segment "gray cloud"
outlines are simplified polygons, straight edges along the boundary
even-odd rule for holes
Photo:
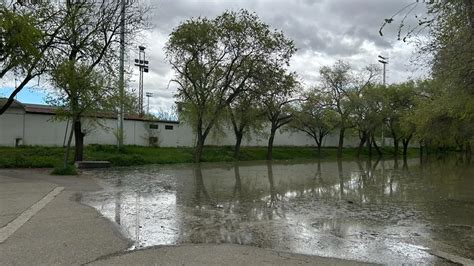
[[[150,73],[145,74],[145,91],[155,92],[155,97],[150,100],[151,109],[158,109],[155,104],[169,106],[173,104],[174,86],[166,89],[169,81],[173,75],[172,71],[165,57],[163,49],[169,35],[181,22],[194,17],[204,16],[212,18],[227,10],[238,10],[243,8],[256,13],[262,20],[273,28],[283,31],[287,36],[295,41],[298,51],[293,58],[291,69],[297,71],[306,86],[311,86],[318,82],[319,76],[319,68],[324,65],[332,64],[340,58],[359,68],[365,65],[377,63],[377,55],[382,54],[391,56],[390,73],[390,82],[397,82],[413,76],[414,70],[409,67],[407,63],[414,48],[410,45],[406,45],[396,41],[397,25],[389,25],[384,31],[384,37],[380,36],[378,32],[383,20],[413,1],[409,0],[396,1],[390,0],[281,0],[162,0],[156,4],[152,2],[153,8],[150,17],[153,29],[145,34],[147,36],[142,41],[147,48],[147,52],[150,60]],[[134,88],[138,86],[136,81],[129,84]],[[415,23],[414,19],[408,19],[408,23]],[[130,54],[131,60],[135,56],[131,50]]]

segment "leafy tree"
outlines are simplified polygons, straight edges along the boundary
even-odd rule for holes
[[[284,69],[276,67],[269,67],[265,73],[261,73],[261,77],[259,81],[259,85],[265,92],[262,97],[261,102],[262,108],[267,119],[270,124],[270,133],[268,141],[267,154],[267,160],[272,160],[274,138],[277,130],[291,122],[293,117],[292,109],[290,104],[298,100],[299,99],[293,98],[300,88],[299,83],[296,79],[296,73],[287,73]]]
[[[269,61],[283,65],[288,63],[291,56],[295,51],[293,42],[287,39],[282,33],[270,30],[269,26],[260,21],[258,17],[244,10],[237,12],[226,12],[214,19],[200,18],[188,20],[176,28],[171,34],[166,49],[167,56],[177,76],[172,80],[178,84],[178,92],[176,97],[181,104],[181,115],[187,116],[197,135],[197,141],[195,151],[195,161],[200,162],[206,138],[211,130],[217,123],[227,107],[235,100],[237,96],[248,89],[247,83],[256,74],[255,70],[264,62]]]
[[[369,152],[370,157],[372,154],[372,147],[374,146],[381,157],[381,152],[376,144],[375,137],[376,130],[380,128],[383,123],[384,119],[382,111],[384,99],[379,86],[364,86],[361,91],[355,91],[351,93],[353,115],[352,115],[356,130],[358,130],[360,141],[357,154],[359,156],[364,145],[366,142]]]
[[[337,156],[341,158],[345,133],[346,129],[353,127],[353,125],[349,118],[353,111],[352,109],[353,105],[351,97],[351,94],[357,94],[373,82],[377,75],[377,68],[373,66],[366,67],[363,72],[356,75],[352,70],[350,65],[342,61],[338,61],[331,67],[325,66],[320,69],[320,73],[322,80],[323,92],[329,100],[329,104],[338,115],[337,128],[339,128],[339,139]]]
[[[401,140],[403,144],[403,154],[406,156],[408,146],[410,141],[414,135],[415,129],[414,121],[412,119],[413,112],[415,108],[416,94],[416,84],[413,80],[398,84],[394,84],[384,87],[380,87],[381,90],[385,99],[383,105],[384,123],[389,131],[393,140],[395,157],[399,155],[399,144]]]
[[[327,106],[327,100],[320,94],[318,90],[314,89],[304,95],[305,100],[295,107],[293,120],[290,125],[290,127],[303,132],[314,139],[319,154],[321,154],[321,149],[324,137],[328,135],[334,128],[337,119],[337,115],[332,109]]]
[[[415,108],[411,122],[415,125],[417,137],[423,142],[425,146],[430,146],[442,150],[451,147],[459,147],[460,150],[465,151],[469,154],[472,141],[474,138],[474,101],[469,97],[467,92],[461,93],[460,91],[457,95],[453,95],[449,88],[444,86],[444,82],[436,79],[421,83],[418,90],[420,95],[417,99]]]
[[[66,21],[59,37],[59,42],[55,44],[53,65],[51,65],[52,81],[61,91],[60,95],[65,97],[60,99],[70,109],[66,113],[73,122],[75,146],[75,161],[82,161],[83,155],[84,133],[82,129],[82,118],[84,114],[91,113],[96,110],[95,106],[105,105],[101,100],[112,94],[107,92],[115,85],[111,80],[117,80],[114,76],[117,62],[116,48],[118,47],[121,23],[122,2],[118,1],[68,1],[64,4],[58,4],[59,8],[63,10],[64,16],[56,19]],[[127,14],[125,18],[129,34],[133,34],[143,28],[143,10],[131,2],[126,5]],[[109,80],[104,79],[106,72]]]
[[[431,88],[422,90],[424,101],[420,101],[415,116],[419,120],[415,121],[418,136],[424,143],[443,147],[456,145],[470,153],[470,148],[474,137],[472,127],[474,123],[474,96],[474,4],[472,0],[436,0],[432,1],[414,1],[397,12],[382,25],[381,34],[384,27],[393,22],[398,23],[399,35],[405,41],[417,36],[418,32],[425,31],[429,38],[423,38],[420,46],[420,53],[428,55],[432,73],[433,80],[428,82]],[[425,5],[428,14],[422,16],[414,15],[418,21],[418,25],[409,27],[405,21],[412,13],[418,5]],[[398,15],[402,16],[401,21],[396,20]]]
[[[63,15],[63,10],[58,9],[54,4],[43,1],[40,3],[21,4],[21,2],[12,1],[8,4],[0,3],[0,79],[13,72],[20,77],[20,83],[9,96],[5,104],[0,107],[0,115],[4,113],[10,106],[13,102],[15,97],[31,80],[42,75],[47,72],[51,53],[58,40],[58,36],[64,26],[64,21],[56,18]]]
[[[100,111],[104,111],[102,104],[108,96],[112,95],[113,88],[109,85],[106,78],[95,71],[90,72],[87,66],[82,65],[76,66],[73,61],[67,61],[58,67],[52,74],[52,79],[55,86],[62,89],[57,91],[57,96],[48,101],[54,105],[59,106],[57,119],[67,119],[72,121],[73,128],[68,138],[67,144],[65,148],[64,167],[66,167],[69,157],[69,151],[71,144],[73,135],[76,136],[75,141],[83,141],[85,133],[80,120],[85,117],[92,120]],[[75,161],[82,160],[82,152],[83,142],[75,142]],[[69,99],[80,99],[80,101],[72,101]]]
[[[261,130],[264,122],[264,115],[263,111],[259,106],[261,98],[261,94],[256,87],[240,94],[236,98],[229,106],[227,110],[233,131],[236,138],[236,142],[234,148],[234,158],[238,160],[240,153],[240,149],[243,137],[245,136],[250,137],[250,133],[255,133]],[[254,82],[249,86],[255,86]]]

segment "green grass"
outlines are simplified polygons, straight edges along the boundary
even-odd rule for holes
[[[103,160],[110,161],[113,166],[127,166],[151,164],[160,164],[189,163],[193,162],[193,148],[170,148],[154,147],[126,146],[123,151],[118,151],[115,146],[107,145],[90,145],[85,147],[84,156],[84,160]],[[22,146],[17,148],[7,147],[0,147],[0,168],[51,168],[62,165],[63,152],[63,148],[59,147]],[[310,159],[322,158],[325,159],[335,159],[337,154],[337,148],[323,148],[319,157],[316,149],[312,147],[274,147],[273,152],[273,160]],[[207,162],[226,162],[233,161],[233,147],[205,147],[202,161]],[[262,160],[266,160],[266,147],[242,147],[240,159],[242,161]],[[352,159],[356,158],[356,148],[345,148],[343,154],[343,159]],[[393,157],[393,148],[384,148],[384,157]],[[409,149],[409,157],[418,156],[418,149]],[[368,157],[368,150],[363,150],[362,157]],[[70,157],[72,165],[73,151],[72,147]],[[374,149],[373,156],[377,156]]]

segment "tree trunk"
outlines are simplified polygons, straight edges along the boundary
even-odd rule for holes
[[[75,155],[74,160],[77,161],[82,161],[83,159],[84,139],[84,133],[82,132],[82,128],[80,119],[77,119],[74,123],[74,127],[75,147]]]
[[[270,207],[272,207],[275,205],[277,198],[277,196],[274,184],[273,167],[271,162],[267,162],[267,176],[269,181],[270,189]]]
[[[394,170],[398,170],[399,167],[398,156],[395,156],[394,161]]]
[[[395,158],[398,158],[399,154],[399,140],[395,138],[393,138],[394,144],[394,150]]]
[[[356,157],[357,156],[359,158],[362,151],[364,145],[367,139],[366,134],[365,132],[362,132],[362,136],[360,136],[360,142],[358,148]]]
[[[318,153],[318,157],[322,156],[321,155],[322,143],[324,136],[324,134],[320,133],[319,138]]]
[[[342,157],[342,151],[344,142],[344,138],[345,128],[341,128],[339,134],[339,141],[338,146],[337,157],[340,158]]]
[[[405,157],[407,157],[407,152],[409,141],[410,140],[402,140],[403,146],[403,157],[407,158]]]
[[[234,149],[234,156],[235,160],[238,160],[240,155],[240,150],[241,144],[243,137],[243,136],[242,132],[237,133],[236,131],[236,143]]]
[[[319,135],[318,137],[315,136],[313,137],[316,144],[318,156],[318,158],[321,154],[321,147],[322,143],[322,139]]]
[[[196,164],[197,163],[201,162],[204,147],[205,137],[200,133],[198,133],[197,139],[198,139],[195,150],[195,156],[194,160]]]
[[[65,147],[64,148],[64,153],[65,151],[64,158],[63,167],[66,168],[69,160],[69,156],[70,148],[74,131],[72,128],[71,128],[67,143]]]
[[[274,137],[276,132],[276,128],[272,125],[271,132],[270,136],[269,136],[267,152],[267,160],[271,160],[274,158],[272,157],[273,147]]]
[[[374,136],[372,134],[372,141],[373,145],[377,152],[380,158],[381,155],[382,157],[382,153],[380,149],[376,143]]]
[[[202,173],[202,169],[200,164],[195,164],[194,171],[195,183],[196,189],[195,194],[196,192],[195,198],[197,199],[197,203],[200,207],[204,202],[208,202],[210,201],[210,197],[204,184],[203,179]],[[201,192],[204,197],[204,199],[201,199]]]
[[[369,132],[367,135],[368,140],[367,143],[368,153],[370,159],[372,156],[372,149],[373,135]]]

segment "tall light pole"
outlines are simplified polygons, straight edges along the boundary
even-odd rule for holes
[[[139,58],[135,60],[135,66],[139,66],[139,112],[140,116],[144,116],[143,96],[143,73],[146,72],[146,74],[149,70],[148,65],[149,61],[145,60],[145,49],[147,49],[143,46],[139,46]]]
[[[146,92],[147,102],[147,113],[149,116],[150,112],[150,102],[149,104],[150,97],[154,96],[152,95],[154,94],[150,92]]]
[[[124,65],[125,43],[125,16],[126,0],[121,0],[121,7],[120,30],[120,54],[119,77],[119,106],[119,111],[118,118],[119,116],[118,129],[119,127],[118,134],[118,141],[117,145],[119,150],[123,148],[123,141],[124,131],[123,127],[124,121]]]
[[[388,63],[388,59],[389,59],[388,57],[384,57],[380,55],[378,56],[379,60],[378,61],[383,64],[383,84],[385,87],[386,83],[386,66]]]
[[[388,57],[384,57],[380,55],[378,56],[379,60],[378,61],[383,64],[383,84],[385,87],[386,83],[386,66],[388,63]],[[384,130],[384,122],[382,125],[382,147],[383,149],[385,145]]]

